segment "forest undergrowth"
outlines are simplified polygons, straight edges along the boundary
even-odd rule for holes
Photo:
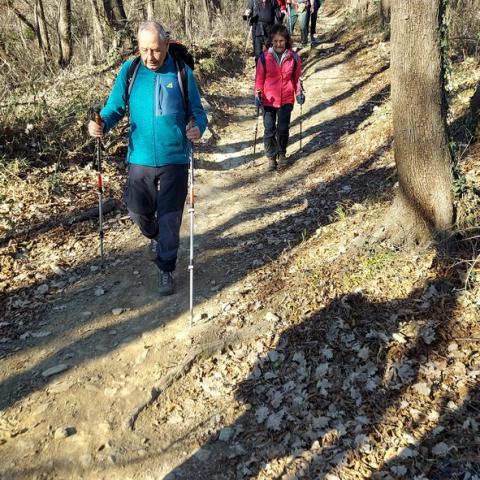
[[[326,60],[340,47],[353,76],[372,75],[360,94],[370,115],[345,103],[341,135],[324,151],[307,151],[310,158],[296,184],[303,204],[296,215],[280,225],[278,235],[304,232],[304,239],[248,275],[236,292],[238,307],[224,313],[219,335],[231,333],[235,328],[262,323],[263,330],[233,348],[227,348],[197,362],[168,390],[168,401],[163,398],[138,417],[138,428],[168,437],[167,418],[187,416],[193,398],[207,410],[222,410],[221,423],[190,435],[191,448],[220,455],[211,446],[228,441],[230,451],[219,463],[192,458],[176,468],[176,478],[188,478],[192,468],[208,471],[235,469],[236,478],[326,478],[427,479],[480,478],[478,431],[480,356],[480,270],[477,190],[480,177],[480,153],[472,121],[473,102],[480,77],[478,58],[467,57],[453,63],[450,121],[458,155],[457,188],[458,224],[448,247],[436,245],[401,250],[392,245],[375,243],[370,236],[391,202],[395,183],[388,71],[388,44],[381,33],[350,30],[334,40],[325,38],[327,47],[301,54],[307,65]],[[83,268],[96,269],[96,233],[94,171],[88,166],[94,150],[85,130],[87,110],[110,87],[114,72],[90,67],[66,72],[41,92],[18,97],[17,106],[2,117],[0,196],[1,342],[20,337],[48,304],[49,295],[57,295],[82,275]],[[217,94],[222,85],[217,76],[243,75],[241,67],[231,71],[241,53],[229,42],[199,62],[203,89],[213,109],[214,133],[205,150],[215,149],[215,124],[225,126],[229,104]],[[107,146],[109,162],[105,164],[106,196],[112,200],[106,219],[108,254],[113,258],[127,220],[121,202],[125,143],[117,140]]]
[[[45,307],[48,296],[56,294],[80,278],[87,263],[93,263],[87,268],[95,272],[100,268],[97,260],[97,244],[98,198],[96,188],[96,172],[93,165],[95,143],[88,135],[86,125],[94,105],[105,102],[119,66],[118,64],[109,67],[95,66],[76,67],[65,71],[33,94],[28,87],[21,86],[2,107],[0,133],[0,297],[0,308],[3,313],[4,325],[0,325],[0,334],[20,336]],[[122,198],[126,169],[124,161],[127,147],[126,130],[127,123],[125,119],[116,134],[106,141],[103,148],[104,208],[107,251],[115,255],[115,245],[127,220]],[[243,69],[240,48],[234,42],[223,41],[209,50],[197,47],[193,49],[197,63],[196,74],[204,89],[213,81],[237,74]],[[210,119],[210,131],[214,132],[216,118]]]

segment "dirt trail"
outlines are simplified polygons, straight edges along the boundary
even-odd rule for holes
[[[230,78],[228,86],[237,92],[227,100],[233,107],[227,126],[218,132],[220,138],[213,153],[199,155],[199,168],[197,177],[195,298],[197,321],[193,329],[188,326],[188,220],[185,212],[180,259],[177,271],[178,293],[163,300],[156,295],[156,273],[145,255],[146,243],[133,226],[126,226],[123,240],[109,256],[106,270],[93,272],[74,285],[66,295],[57,299],[50,313],[41,320],[42,329],[24,341],[18,351],[3,360],[0,389],[0,452],[2,459],[0,478],[120,478],[161,478],[192,454],[184,438],[154,438],[147,430],[149,405],[160,393],[166,379],[173,381],[197,359],[192,353],[208,355],[239,337],[253,334],[242,318],[235,318],[235,309],[245,292],[254,289],[249,283],[249,273],[278,256],[298,235],[294,232],[276,235],[275,225],[309,207],[299,193],[299,186],[323,180],[309,177],[309,168],[320,156],[322,147],[333,143],[343,132],[336,128],[335,119],[342,113],[334,99],[347,90],[351,83],[340,52],[331,58],[306,60],[305,83],[307,102],[304,107],[303,136],[304,155],[299,154],[299,108],[295,105],[289,152],[294,163],[285,173],[265,174],[261,155],[253,156],[254,109],[251,103],[251,65],[242,78]],[[320,44],[315,50],[327,52],[333,45]],[[183,424],[182,429],[187,431],[199,426]],[[321,123],[330,125],[329,129],[318,131]],[[263,151],[260,133],[258,150]],[[196,408],[192,397],[191,408]]]

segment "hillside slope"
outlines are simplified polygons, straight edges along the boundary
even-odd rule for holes
[[[31,313],[19,327],[20,305],[4,323],[0,381],[0,453],[3,460],[0,478],[171,479],[244,479],[474,478],[480,471],[477,437],[479,355],[478,342],[479,287],[472,279],[478,268],[471,260],[472,240],[460,242],[448,258],[433,248],[406,251],[368,241],[390,202],[395,181],[389,99],[388,46],[381,33],[348,32],[338,37],[342,17],[324,14],[320,23],[326,27],[322,44],[302,52],[307,100],[301,116],[297,105],[294,110],[289,153],[294,164],[283,173],[266,174],[261,154],[253,155],[254,108],[251,104],[253,65],[250,58],[243,71],[205,84],[205,95],[214,112],[214,137],[197,151],[198,194],[196,212],[195,325],[188,326],[188,222],[184,220],[176,296],[160,299],[156,294],[155,267],[146,259],[146,242],[120,211],[108,217],[106,269],[97,267],[95,221],[69,237],[72,266],[58,261],[64,247],[48,224],[25,245],[23,268],[44,250],[61,271],[10,280],[11,295],[27,303]],[[464,160],[472,177],[476,178],[478,156],[474,146]],[[122,182],[112,175],[111,192],[118,197]],[[17,244],[11,261],[23,261]],[[89,171],[76,166],[88,178]]]

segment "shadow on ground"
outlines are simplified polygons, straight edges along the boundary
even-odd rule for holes
[[[458,412],[448,412],[448,401],[460,402],[455,392],[442,388],[442,372],[438,371],[429,397],[419,400],[415,407],[424,409],[418,418],[413,417],[402,403],[403,395],[424,379],[424,369],[443,364],[448,354],[447,347],[455,326],[456,289],[459,280],[447,275],[440,275],[415,290],[407,297],[377,302],[360,293],[341,296],[284,332],[279,339],[276,347],[259,360],[248,379],[238,387],[238,399],[252,407],[230,427],[233,436],[227,443],[219,441],[217,431],[200,451],[171,472],[165,479],[189,479],[194,471],[197,479],[223,479],[256,478],[260,471],[269,472],[269,477],[279,480],[288,474],[302,478],[325,478],[328,473],[349,472],[367,478],[380,478],[391,472],[391,467],[402,465],[408,478],[425,473],[430,479],[441,480],[459,478],[479,472],[478,447],[473,429],[468,434],[471,441],[462,441],[464,413],[474,419],[479,407],[478,386],[472,389],[466,402]],[[445,406],[438,423],[444,428],[440,436],[431,432],[412,446],[413,455],[393,458],[380,467],[370,466],[392,446],[397,450],[395,432],[389,437],[390,422],[395,419],[398,428],[412,435],[426,418],[433,402]],[[415,338],[403,345],[397,343],[394,337],[403,322],[414,318],[419,330]],[[430,449],[442,439],[450,445],[456,457],[435,458]],[[279,471],[275,469],[276,459],[288,459]],[[433,331],[436,341],[425,340],[431,337]]]

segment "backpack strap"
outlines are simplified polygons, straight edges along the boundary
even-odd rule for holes
[[[129,67],[127,73],[127,81],[125,91],[125,101],[127,112],[129,109],[129,100],[132,88],[140,65],[141,57],[137,56],[132,62]]]
[[[187,75],[186,66],[184,62],[180,60],[174,59],[175,65],[177,72],[177,76],[179,84],[180,89],[182,94],[184,109],[188,115],[189,98],[188,93],[188,80]]]
[[[266,72],[266,62],[265,55],[264,51],[262,51],[259,57],[259,59],[261,62]]]
[[[292,80],[293,80],[297,67],[298,62],[299,58],[298,53],[292,50],[292,55],[294,62],[294,64],[292,72]]]

